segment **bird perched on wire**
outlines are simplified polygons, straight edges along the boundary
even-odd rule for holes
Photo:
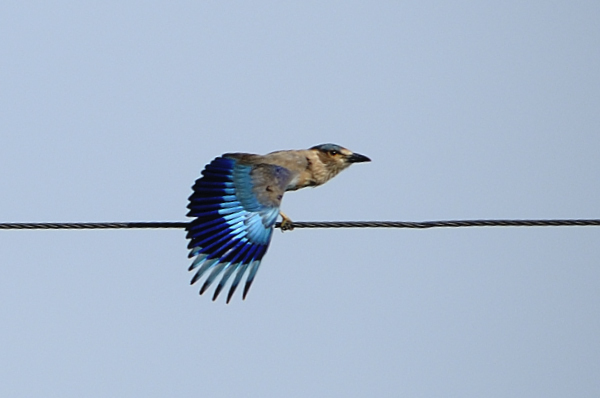
[[[209,274],[200,290],[200,294],[204,293],[219,275],[223,274],[212,297],[215,301],[229,279],[234,276],[227,298],[228,303],[247,270],[248,272],[243,293],[244,300],[270,242],[277,217],[282,215],[281,231],[293,228],[293,222],[279,210],[284,192],[323,184],[354,163],[371,161],[368,157],[361,155],[335,144],[321,144],[306,150],[284,150],[262,155],[239,153],[228,153],[214,159],[202,172],[202,177],[195,182],[188,206],[188,217],[196,217],[189,225],[187,235],[189,242],[190,258],[195,257],[188,270],[197,270],[191,281],[194,285],[204,274]]]

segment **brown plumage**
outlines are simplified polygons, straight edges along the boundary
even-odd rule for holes
[[[245,164],[251,165],[255,165],[263,163],[280,166],[292,172],[293,177],[285,191],[291,191],[306,187],[322,185],[354,163],[371,161],[368,157],[353,152],[338,145],[332,144],[322,144],[306,150],[285,150],[272,152],[266,155],[258,155],[237,153],[223,155],[226,157],[232,157]]]

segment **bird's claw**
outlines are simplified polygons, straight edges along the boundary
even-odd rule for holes
[[[290,218],[286,216],[282,213],[280,213],[282,220],[280,224],[280,228],[282,232],[294,230],[293,222]]]

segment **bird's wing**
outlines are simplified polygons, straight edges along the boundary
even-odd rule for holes
[[[214,301],[231,276],[235,275],[228,294],[228,303],[245,273],[249,269],[242,298],[245,298],[270,242],[284,191],[292,177],[292,173],[284,167],[268,164],[252,164],[243,156],[229,154],[215,159],[202,170],[202,177],[195,182],[188,206],[189,210],[188,216],[195,217],[188,228],[187,236],[190,240],[188,247],[191,251],[189,257],[196,257],[188,270],[198,269],[190,283],[193,284],[209,271],[211,271],[200,290],[200,294],[204,293],[218,276],[224,273],[213,295]]]

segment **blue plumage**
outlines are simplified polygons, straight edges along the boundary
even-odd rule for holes
[[[284,192],[309,187],[315,187],[323,184],[354,163],[371,161],[368,157],[355,153],[336,144],[321,144],[306,150],[296,150],[278,151],[263,155],[240,153],[230,153],[217,158],[205,167],[200,178],[195,182],[188,206],[188,216],[195,218],[188,226],[189,257],[194,259],[188,270],[196,272],[191,281],[192,285],[206,276],[200,290],[201,295],[218,280],[213,296],[214,301],[228,282],[232,280],[227,297],[228,303],[245,274],[246,278],[243,294],[245,298],[258,270],[270,242],[277,217],[282,214],[281,230],[293,229],[292,221],[279,211]]]
[[[193,187],[194,192],[190,197],[188,216],[195,217],[188,229],[190,256],[195,258],[189,269],[197,270],[191,282],[193,284],[210,271],[200,290],[200,294],[204,293],[219,276],[223,274],[213,296],[214,301],[229,279],[236,273],[226,300],[229,301],[247,270],[248,272],[243,297],[247,294],[271,239],[276,218],[279,213],[279,206],[267,201],[260,202],[255,190],[257,185],[253,178],[253,166],[243,164],[237,160],[225,157],[218,157],[206,167]]]

